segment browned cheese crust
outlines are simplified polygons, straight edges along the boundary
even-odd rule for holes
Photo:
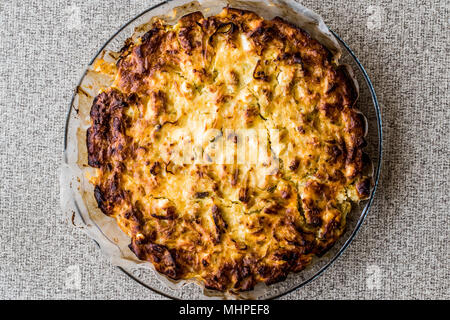
[[[353,85],[344,69],[335,65],[328,50],[302,30],[278,18],[268,21],[251,12],[227,8],[220,14],[206,18],[199,12],[182,17],[174,27],[157,21],[137,42],[128,41],[117,63],[106,68],[116,79],[111,87],[103,89],[95,99],[91,111],[92,126],[87,130],[88,164],[98,169],[93,180],[98,206],[105,214],[115,218],[121,229],[131,237],[130,247],[139,259],[151,262],[158,271],[173,279],[195,279],[216,290],[241,291],[252,289],[259,281],[269,284],[283,280],[289,273],[303,270],[314,255],[320,255],[334,243],[344,230],[345,218],[353,203],[368,197],[371,187],[370,178],[364,175],[364,121],[354,106],[356,95]],[[274,157],[261,164],[182,163],[170,160],[181,138],[175,135],[176,128],[215,129],[224,134],[225,129],[253,128],[267,130],[278,129],[280,145],[277,170],[271,174],[263,173]],[[220,137],[237,141],[238,136]]]

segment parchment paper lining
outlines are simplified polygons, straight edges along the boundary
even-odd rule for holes
[[[93,196],[93,186],[88,182],[86,175],[94,171],[87,164],[86,131],[90,124],[89,114],[93,99],[101,88],[109,86],[111,79],[94,71],[90,64],[74,96],[71,113],[68,120],[66,137],[67,141],[64,158],[64,162],[61,167],[60,184],[61,207],[69,222],[76,226],[81,228],[98,243],[102,251],[112,264],[128,270],[135,268],[151,269],[155,275],[162,283],[172,289],[176,290],[191,280],[176,282],[156,272],[150,263],[138,260],[128,247],[130,240],[119,228],[115,220],[105,215],[98,209],[97,204]],[[208,0],[191,2],[187,3],[183,0],[173,0],[151,11],[154,16],[151,21],[146,13],[139,19],[145,19],[135,29],[133,34],[127,34],[133,38],[139,37],[150,29],[152,22],[155,17],[162,19],[170,24],[176,23],[180,17],[191,12],[200,11],[206,16],[215,15],[228,5],[234,8],[252,10],[266,19],[271,19],[278,16],[300,27],[328,48],[333,55],[333,60],[337,63],[341,54],[341,49],[337,41],[326,26],[321,17],[294,1],[244,1],[226,0],[216,1]],[[265,285],[260,284],[251,292],[242,293],[238,296],[225,293],[224,294],[204,289],[204,297],[235,298],[258,298],[265,294],[268,289]],[[119,51],[125,39],[113,38],[107,45],[115,51]],[[114,59],[110,52],[103,49],[96,58]],[[347,67],[358,90],[358,85],[351,69]],[[129,26],[136,26],[135,21]]]

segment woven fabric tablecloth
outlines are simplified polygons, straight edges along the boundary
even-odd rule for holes
[[[384,127],[384,158],[381,182],[372,209],[356,238],[344,254],[319,278],[282,299],[357,299],[450,298],[449,245],[450,114],[449,71],[449,1],[372,0],[367,2],[329,1],[303,1],[304,5],[322,15],[328,25],[346,41],[360,59],[372,79],[381,104]],[[95,244],[80,231],[67,225],[59,206],[59,169],[62,159],[65,118],[73,91],[85,67],[99,48],[120,26],[157,1],[103,1],[1,1],[0,9],[0,299],[58,299],[76,298],[161,299],[162,297],[137,284],[107,262]],[[80,284],[69,281],[73,274],[80,276]]]

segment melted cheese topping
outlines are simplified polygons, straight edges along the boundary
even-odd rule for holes
[[[289,272],[302,270],[314,255],[322,252],[332,245],[341,234],[352,203],[368,196],[370,181],[363,173],[364,166],[362,152],[364,127],[358,113],[353,107],[355,97],[349,80],[342,70],[331,62],[327,50],[301,30],[278,19],[267,21],[250,12],[228,8],[216,16],[205,18],[199,13],[184,16],[174,27],[158,22],[136,43],[129,42],[122,51],[117,66],[101,61],[95,67],[114,77],[113,85],[103,90],[95,100],[91,112],[92,124],[87,137],[90,165],[98,168],[97,176],[91,180],[96,186],[96,198],[103,212],[116,218],[119,225],[132,239],[130,247],[140,259],[151,261],[157,270],[174,279],[200,279],[207,287],[219,290],[249,290],[258,282],[272,283],[283,279]]]

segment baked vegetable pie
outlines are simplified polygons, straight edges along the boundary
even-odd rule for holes
[[[259,283],[271,284],[283,280],[291,272],[297,272],[306,267],[314,255],[323,254],[343,233],[347,215],[354,204],[368,197],[371,189],[371,177],[365,174],[368,161],[363,153],[365,128],[364,119],[355,107],[356,89],[345,68],[336,64],[328,50],[302,30],[278,18],[268,21],[249,11],[226,8],[219,14],[208,18],[197,12],[184,16],[173,26],[156,19],[149,31],[136,40],[128,39],[115,62],[97,61],[96,67],[113,76],[113,85],[103,89],[94,100],[91,111],[91,126],[87,132],[88,163],[97,170],[91,181],[95,186],[95,197],[102,212],[116,219],[120,227],[131,239],[130,248],[138,258],[152,263],[157,271],[175,280],[197,280],[212,289],[235,292],[249,290]]]

